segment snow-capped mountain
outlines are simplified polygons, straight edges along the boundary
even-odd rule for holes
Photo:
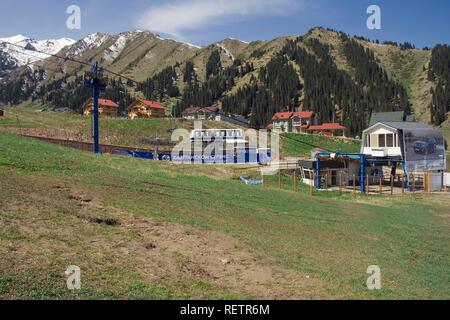
[[[98,33],[91,34],[73,44],[66,53],[66,57],[72,58],[77,56],[81,56],[85,52],[99,47],[109,40],[111,36],[103,33],[97,32]]]
[[[10,66],[21,67],[19,66],[30,65],[49,57],[49,54],[55,54],[61,51],[64,47],[72,45],[77,41],[68,38],[41,40],[37,40],[20,35],[10,37],[0,38],[0,51],[3,57],[4,63]]]

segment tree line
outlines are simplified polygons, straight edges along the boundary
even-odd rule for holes
[[[431,115],[431,120],[433,124],[438,125],[442,124],[447,119],[447,115],[450,110],[450,46],[446,45],[437,45],[432,51],[432,55],[428,75],[429,80],[436,83],[435,89],[431,89],[432,97],[432,101],[430,105]]]
[[[220,51],[214,50],[210,55],[206,67],[206,76],[207,80],[204,82],[199,82],[193,63],[188,61],[185,65],[183,81],[187,83],[180,100],[173,108],[173,117],[180,117],[184,110],[191,106],[202,107],[207,107],[217,103],[224,99],[224,93],[232,89],[236,84],[237,79],[243,77],[254,70],[253,64],[249,63],[245,63],[239,59],[234,60],[233,64],[226,68],[223,67],[220,57]]]

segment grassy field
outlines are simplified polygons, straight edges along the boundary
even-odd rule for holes
[[[4,133],[0,133],[0,290],[0,298],[45,299],[166,299],[290,298],[295,299],[323,298],[366,299],[448,299],[450,291],[450,216],[448,212],[449,195],[415,195],[400,197],[371,197],[317,193],[312,197],[301,188],[299,193],[267,188],[246,186],[236,179],[245,168],[234,167],[186,166],[105,155],[97,156]],[[69,265],[78,265],[82,271],[82,291],[70,293],[65,287],[64,272]],[[382,268],[382,291],[370,292],[365,287],[367,266],[376,264]]]
[[[87,142],[92,142],[91,123],[91,118],[78,115],[70,115],[66,113],[46,112],[37,112],[44,106],[34,103],[29,102],[13,108],[7,108],[6,113],[4,118],[0,118],[0,130],[21,134],[50,137],[62,139],[68,139]],[[157,137],[164,139],[170,139],[172,130],[182,128],[180,129],[192,130],[195,122],[186,120],[162,119],[138,119],[134,120],[122,119],[112,119],[100,118],[101,143],[124,146],[141,147],[148,147],[148,145],[142,144],[141,139],[153,139]],[[203,121],[203,127],[206,129],[219,127],[222,128],[236,128],[236,126],[225,122]]]
[[[335,138],[316,135],[283,134],[281,138],[281,147],[285,156],[301,156],[310,157],[312,148],[319,147],[334,152],[339,151],[345,153],[356,153],[360,152],[360,142],[355,140],[348,140],[340,138]]]
[[[0,118],[0,130],[12,133],[80,141],[91,142],[91,118],[64,113],[48,112],[35,112],[43,107],[39,104],[25,103],[17,107],[7,109],[5,117]],[[154,138],[158,136],[164,139],[170,139],[171,131],[175,128],[181,128],[192,131],[194,125],[193,121],[164,119],[139,119],[135,120],[121,119],[100,119],[101,144],[107,144],[145,148],[150,147],[141,142],[141,138]],[[332,138],[321,136],[288,134],[281,137],[281,146],[283,154],[287,156],[309,156],[312,148],[318,146],[332,151],[353,152],[359,152],[359,143],[338,138]],[[203,128],[237,128],[237,126],[224,122],[202,121]]]

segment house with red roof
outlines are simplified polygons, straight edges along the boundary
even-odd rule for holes
[[[118,117],[118,108],[119,108],[118,104],[117,104],[111,100],[107,99],[99,99],[99,115],[103,117],[114,117],[112,118]],[[91,97],[83,106],[83,114],[86,116],[91,116],[93,113],[93,100]]]
[[[152,100],[148,100],[140,99],[131,104],[128,108],[128,119],[147,118],[162,118],[166,116],[166,106]]]
[[[307,129],[308,127],[317,123],[318,119],[315,113],[310,111],[303,111],[301,112],[280,112],[275,114],[272,119],[273,122],[271,128],[276,131],[286,133],[307,133]]]
[[[322,123],[324,124],[311,126],[306,130],[310,133],[319,134],[327,136],[336,136],[340,135],[344,136],[345,134],[346,127],[345,127],[338,123]]]

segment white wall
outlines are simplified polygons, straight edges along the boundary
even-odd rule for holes
[[[364,154],[377,157],[396,156],[402,156],[402,151],[400,147],[400,143],[398,133],[398,131],[394,129],[385,127],[381,124],[375,125],[372,129],[365,131],[363,135],[361,152]],[[375,147],[367,145],[367,138],[370,134],[371,138],[371,145],[373,144],[373,140],[374,136],[378,138],[380,134],[394,134],[394,147]]]

